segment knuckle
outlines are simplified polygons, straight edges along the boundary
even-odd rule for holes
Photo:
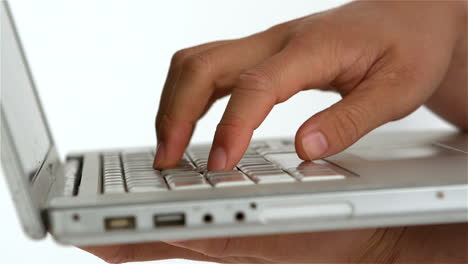
[[[289,47],[294,50],[310,50],[311,48],[311,44],[315,44],[314,41],[311,40],[309,36],[301,34],[296,34],[290,41],[288,44]]]
[[[251,70],[243,72],[240,76],[240,83],[237,89],[239,90],[259,92],[269,94],[271,94],[271,89],[273,81],[273,77],[269,74],[264,71],[260,70]]]
[[[194,54],[190,56],[189,56],[183,61],[182,66],[182,71],[186,73],[192,73],[196,75],[206,75],[210,73],[211,71],[211,61],[206,55],[202,54]]]
[[[425,94],[420,92],[426,89],[420,84],[425,81],[419,81],[412,75],[418,75],[416,71],[407,65],[401,65],[388,69],[384,69],[380,71],[378,76],[374,78],[374,83],[377,82],[385,83],[386,87],[392,87],[392,89],[385,90],[386,97],[391,98],[398,98],[398,107],[396,107],[392,104],[386,104],[378,106],[376,104],[375,107],[379,107],[385,111],[385,113],[389,120],[397,120],[406,116],[417,109],[421,105],[423,104],[427,97],[420,95]]]
[[[273,26],[267,29],[265,32],[273,34],[284,34],[284,33],[289,31],[291,27],[291,23],[289,22],[285,22]]]
[[[343,58],[342,53],[336,41],[328,41],[326,45],[321,42],[317,41],[317,38],[306,35],[298,35],[289,42],[287,48],[292,51],[306,51],[303,56],[307,57],[306,59],[309,63],[311,69],[314,73],[314,83],[323,83],[334,79],[339,74]]]
[[[333,116],[332,121],[333,119],[332,125],[338,140],[339,144],[342,148],[346,147],[350,145],[360,138],[364,131],[363,130],[362,125],[367,115],[362,109],[361,107],[354,105],[349,105],[345,107],[347,108],[336,109]]]
[[[254,127],[248,127],[249,121],[245,118],[243,118],[236,114],[231,112],[226,112],[223,118],[217,126],[217,130],[224,130],[222,131],[229,130],[233,130],[233,131],[237,130],[250,129],[254,130],[256,128]]]
[[[190,118],[185,118],[178,116],[175,113],[167,112],[162,116],[161,121],[161,128],[169,128],[174,126],[175,125],[182,125],[190,127],[194,127],[194,125],[196,121]]]
[[[178,51],[173,54],[171,61],[171,65],[175,65],[177,66],[182,64],[184,60],[188,57],[191,52],[192,51],[188,48],[189,49],[183,49]]]

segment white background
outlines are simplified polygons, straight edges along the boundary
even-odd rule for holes
[[[154,119],[162,87],[171,55],[179,49],[210,41],[244,36],[267,28],[275,24],[339,5],[348,1],[268,0],[250,1],[246,0],[230,1],[202,0],[192,1],[173,0],[169,1],[117,0],[108,1],[21,0],[11,3],[18,27],[55,140],[62,155],[70,151],[99,148],[155,144],[154,129]],[[21,232],[3,177],[0,177],[0,201],[2,232],[0,236],[0,247],[2,251],[1,263],[103,263],[96,258],[74,248],[58,246],[50,238],[41,242],[32,242]],[[337,95],[315,91],[307,91],[276,107],[264,123],[256,132],[255,137],[293,136],[300,124],[313,114],[339,100]],[[383,130],[447,129],[451,127],[424,109],[420,109],[406,119],[386,125]],[[227,100],[221,100],[201,121],[192,142],[210,141]],[[188,263],[188,261],[163,261],[159,263]]]

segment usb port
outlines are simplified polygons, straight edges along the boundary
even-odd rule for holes
[[[180,227],[185,225],[185,214],[181,213],[176,213],[172,214],[165,214],[155,215],[154,218],[154,226],[157,227]]]
[[[135,227],[135,217],[131,216],[132,217],[119,217],[107,218],[104,220],[105,224],[105,229],[108,231],[127,230],[134,229]]]

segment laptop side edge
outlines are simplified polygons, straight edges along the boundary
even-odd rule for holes
[[[1,86],[2,98],[0,107],[1,119],[1,158],[2,168],[19,218],[26,234],[33,239],[39,239],[45,237],[47,230],[47,224],[43,212],[46,210],[50,192],[57,179],[56,175],[60,174],[62,166],[42,108],[26,58],[20,41],[9,5],[7,1],[0,1],[1,21]],[[25,107],[29,107],[29,111],[20,111]]]

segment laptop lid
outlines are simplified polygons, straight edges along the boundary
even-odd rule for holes
[[[55,175],[60,164],[52,137],[49,130],[34,84],[16,29],[7,1],[0,1],[1,15],[1,101],[0,105],[1,123],[1,157],[2,167],[21,222],[24,230],[30,237],[38,239],[44,237],[46,233],[46,227],[45,222],[41,215],[46,206],[48,195],[55,180]]]

